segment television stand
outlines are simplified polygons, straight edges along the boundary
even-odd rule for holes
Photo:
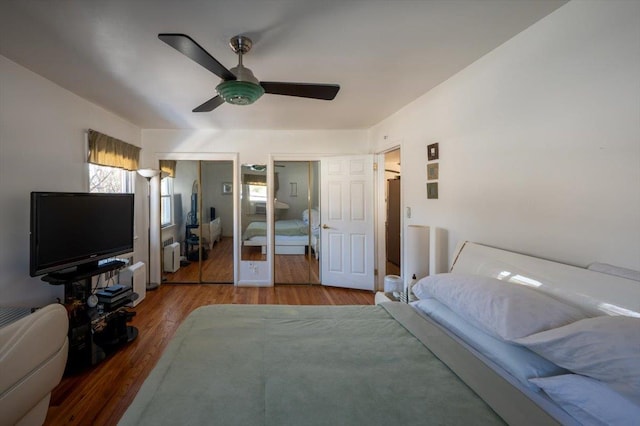
[[[97,364],[126,344],[135,340],[138,334],[137,328],[127,324],[136,313],[127,308],[139,296],[135,293],[130,294],[110,305],[106,303],[92,307],[87,304],[87,300],[92,294],[92,278],[97,275],[120,269],[126,264],[121,261],[110,261],[91,268],[54,273],[44,276],[42,280],[53,285],[65,285],[64,303],[69,315],[69,346],[67,362],[65,373],[73,373]]]
[[[45,275],[42,280],[53,285],[61,285],[70,282],[78,281],[108,272],[119,269],[125,266],[125,261],[113,260],[108,262],[98,263],[94,263],[87,267],[77,267],[73,269],[55,272]]]

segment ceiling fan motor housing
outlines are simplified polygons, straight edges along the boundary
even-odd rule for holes
[[[238,54],[239,60],[239,65],[229,70],[236,76],[236,80],[230,80],[222,81],[216,88],[218,95],[223,98],[225,102],[237,105],[249,105],[253,103],[264,94],[264,90],[251,70],[243,66],[242,61],[242,55],[248,52],[252,46],[252,42],[248,37],[239,35],[232,38],[229,43],[233,51]]]
[[[253,103],[264,94],[264,89],[258,84],[235,80],[225,81],[219,84],[216,88],[218,95],[223,98],[225,102],[236,105],[249,105]]]

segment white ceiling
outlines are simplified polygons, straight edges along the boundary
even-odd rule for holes
[[[236,0],[232,1],[210,0],[0,0],[0,54],[143,128],[296,129],[364,129],[377,123],[562,5],[566,0]],[[232,35],[245,34],[254,40],[253,50],[244,57],[245,65],[253,70],[259,80],[340,84],[341,89],[334,101],[312,100],[267,94],[250,106],[223,105],[209,113],[191,113],[192,109],[215,95],[214,88],[220,79],[156,38],[160,32],[186,33],[229,69],[237,64],[237,58],[227,44]]]

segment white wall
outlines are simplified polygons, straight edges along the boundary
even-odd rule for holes
[[[458,242],[465,239],[581,266],[597,260],[640,270],[640,24],[640,2],[622,1],[575,1],[564,6],[371,129],[371,139],[374,152],[402,142],[402,178],[404,185],[404,204],[412,208],[413,215],[403,225],[422,224],[443,227],[449,231],[449,255]],[[426,200],[426,146],[434,142],[440,143],[439,200]]]
[[[85,129],[91,128],[140,146],[141,132],[139,128],[29,71],[4,57],[0,56],[0,233],[0,306],[39,306],[63,297],[63,289],[29,276],[30,191],[75,191],[80,192],[88,190],[88,167],[86,161]],[[141,249],[137,246],[146,242],[136,240],[136,253],[146,253],[146,245]],[[136,225],[139,234],[141,229],[146,229],[145,223],[137,220]],[[136,211],[140,211],[140,197],[136,198]],[[145,190],[143,178],[137,186]]]
[[[220,153],[239,152],[239,163],[250,164],[267,164],[270,154],[325,154],[329,155],[369,153],[367,130],[297,130],[293,131],[279,130],[258,130],[254,131],[244,130],[221,131],[217,130],[167,130],[151,129],[142,131],[143,158],[162,158],[162,153]]]

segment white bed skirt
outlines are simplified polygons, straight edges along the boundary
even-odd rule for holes
[[[304,255],[309,241],[307,236],[276,236],[275,254],[280,255]],[[248,240],[244,240],[243,243],[246,246],[261,246],[261,250],[262,254],[266,254],[266,237],[260,236],[255,236]],[[312,236],[311,240],[316,259],[319,257],[318,244],[318,237]]]

